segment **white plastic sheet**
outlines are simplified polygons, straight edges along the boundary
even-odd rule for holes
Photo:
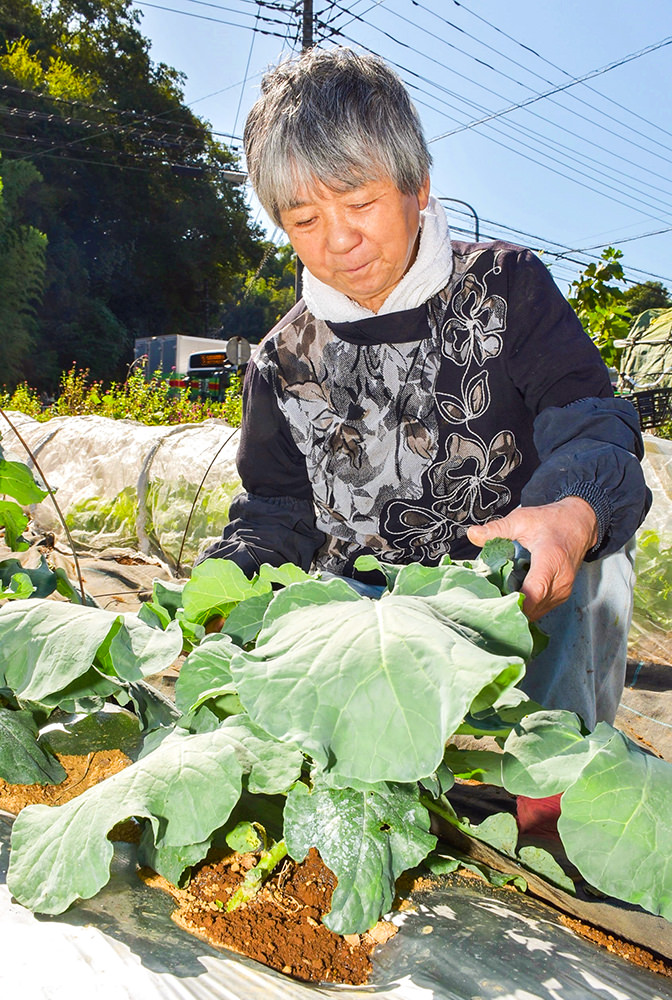
[[[631,964],[574,935],[560,923],[553,909],[510,890],[492,890],[484,881],[445,879],[438,886],[413,895],[413,908],[400,915],[400,932],[375,954],[371,984],[362,988],[303,984],[243,958],[211,948],[177,928],[170,920],[172,902],[166,895],[143,885],[136,877],[133,848],[119,844],[109,885],[91,900],[78,903],[61,917],[36,917],[12,901],[4,882],[10,819],[0,814],[0,935],[3,957],[0,967],[1,996],[43,1000],[209,1000],[353,1000],[369,996],[378,1000],[672,1000],[672,985],[667,979]]]
[[[96,416],[60,417],[41,423],[21,413],[9,412],[10,419],[35,456],[49,486],[54,489],[76,544],[96,553],[112,546],[132,547],[175,566],[186,531],[182,565],[190,565],[199,549],[220,536],[231,499],[240,488],[235,462],[239,433],[221,420],[171,426],[148,426],[129,420],[115,420]],[[31,509],[36,528],[62,536],[62,529],[52,503],[47,499]],[[32,468],[32,461],[10,430],[3,434],[3,447]],[[198,491],[198,499],[192,513],[192,504]]]
[[[653,494],[652,507],[639,532],[635,567],[637,575],[634,615],[630,638],[633,655],[646,659],[652,659],[672,665],[672,441],[648,434],[644,436],[646,450],[643,465],[647,482]]]

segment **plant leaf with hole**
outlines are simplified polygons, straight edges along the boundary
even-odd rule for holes
[[[417,786],[381,784],[369,792],[315,787],[311,793],[304,784],[297,784],[289,793],[285,810],[284,833],[290,855],[297,860],[303,860],[311,846],[317,848],[323,861],[337,877],[338,883],[333,893],[331,911],[323,920],[327,927],[339,934],[361,933],[371,928],[392,905],[396,880],[403,871],[416,865],[435,847],[436,839],[429,831],[429,813],[420,803]]]

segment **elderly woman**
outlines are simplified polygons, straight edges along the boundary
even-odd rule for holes
[[[238,466],[245,492],[234,501],[222,540],[205,554],[233,559],[250,574],[263,562],[292,562],[357,579],[356,557],[373,552],[386,562],[436,564],[444,556],[469,559],[489,537],[509,537],[530,553],[530,569],[522,584],[525,612],[551,634],[550,646],[529,668],[525,690],[545,706],[571,708],[592,728],[598,719],[613,719],[622,689],[632,590],[632,564],[625,549],[650,504],[639,461],[643,451],[636,413],[627,402],[614,399],[608,373],[592,343],[541,262],[529,251],[503,243],[451,243],[443,210],[430,193],[430,158],[418,118],[400,79],[380,60],[342,49],[310,52],[269,72],[245,128],[248,171],[260,201],[286,233],[303,265],[303,298],[263,341],[248,368]]]

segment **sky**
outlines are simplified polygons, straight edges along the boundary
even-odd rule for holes
[[[629,283],[655,279],[672,291],[672,7],[670,0],[472,0],[313,0],[315,41],[322,46],[341,44],[377,53],[393,66],[407,85],[422,121],[433,158],[432,193],[444,201],[454,239],[473,239],[477,223],[480,239],[500,238],[541,252],[561,290],[566,293],[572,280],[610,244],[623,250],[622,264]],[[301,50],[301,0],[133,0],[154,62],[164,62],[184,74],[184,101],[224,140],[240,151],[240,165],[244,169],[241,138],[246,116],[257,97],[264,70]],[[248,189],[252,215],[276,243],[285,242]]]

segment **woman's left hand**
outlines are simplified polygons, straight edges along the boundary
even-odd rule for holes
[[[531,553],[530,568],[520,589],[525,596],[523,610],[531,621],[535,621],[569,598],[576,575],[586,554],[597,542],[597,519],[592,507],[581,498],[570,496],[559,501],[539,507],[521,507],[502,518],[493,520],[483,525],[474,525],[468,529],[467,536],[472,543],[481,547],[490,539],[501,537],[517,541]]]

